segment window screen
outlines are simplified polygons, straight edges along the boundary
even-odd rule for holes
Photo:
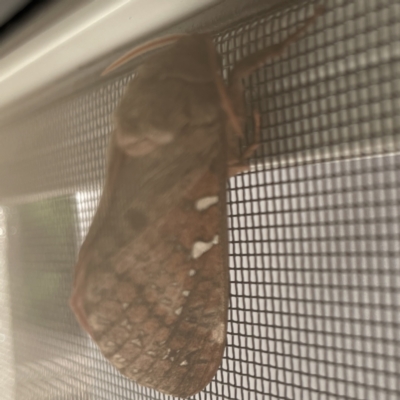
[[[248,144],[252,139],[252,110],[260,111],[262,143],[252,160],[252,170],[228,181],[228,217],[230,244],[230,302],[227,346],[221,366],[213,381],[195,399],[392,400],[400,399],[400,144],[400,3],[395,0],[326,0],[327,13],[279,59],[270,61],[245,81],[248,119]],[[97,84],[63,97],[0,127],[0,195],[0,358],[2,399],[165,399],[169,397],[142,387],[121,376],[105,359],[77,323],[68,305],[76,256],[97,205],[104,180],[106,150],[112,127],[111,115],[132,73],[99,80]],[[215,33],[215,41],[227,72],[239,58],[285,38],[312,12],[315,2],[295,2],[240,20]]]

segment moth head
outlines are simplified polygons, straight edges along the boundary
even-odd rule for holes
[[[171,71],[174,67],[178,69],[181,76],[185,76],[191,81],[208,81],[213,80],[214,69],[221,70],[222,66],[222,60],[216,48],[211,35],[209,34],[195,34],[185,36],[178,40],[170,52],[172,55],[171,60],[175,63],[170,69]]]

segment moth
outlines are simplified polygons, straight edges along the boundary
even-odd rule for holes
[[[193,34],[158,40],[137,49],[121,61],[161,45],[169,45],[146,59],[138,68],[115,112],[115,127],[110,141],[105,185],[96,214],[78,256],[70,305],[80,324],[94,340],[105,357],[124,375],[140,384],[177,397],[186,398],[202,390],[214,376],[221,362],[226,342],[229,282],[226,200],[226,183],[228,178],[248,169],[248,159],[257,147],[257,141],[241,154],[238,139],[244,136],[245,110],[242,79],[263,65],[268,58],[278,56],[306,30],[323,10],[319,7],[303,26],[281,43],[250,55],[239,62],[230,73],[227,86],[221,76],[221,61],[210,34]],[[259,134],[259,117],[255,114],[255,132]]]

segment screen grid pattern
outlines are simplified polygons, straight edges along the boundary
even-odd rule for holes
[[[251,171],[228,181],[228,203],[230,286],[231,290],[227,345],[221,367],[212,382],[195,399],[396,400],[400,397],[400,141],[400,3],[394,0],[326,0],[326,12],[309,31],[280,58],[267,61],[266,65],[245,80],[248,121],[243,147],[254,139],[253,112],[260,112],[262,142],[253,159]],[[120,375],[105,359],[76,322],[68,306],[73,268],[79,247],[89,227],[100,196],[105,174],[106,149],[112,129],[112,113],[133,74],[102,79],[98,84],[46,106],[0,128],[0,198],[4,198],[0,210],[0,366],[5,399],[168,399],[166,395],[139,386]],[[282,40],[312,12],[315,1],[293,3],[236,23],[213,35],[226,73],[242,57]]]

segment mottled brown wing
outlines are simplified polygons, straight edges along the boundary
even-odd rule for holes
[[[124,218],[117,218],[118,224],[105,218],[106,223],[78,268],[82,274],[73,296],[82,315],[83,325],[97,343],[105,356],[125,375],[142,384],[176,396],[186,397],[204,388],[212,378],[220,364],[225,344],[228,297],[228,280],[226,224],[225,173],[223,155],[209,168],[203,171],[203,176],[188,190],[182,189],[181,195],[172,208],[150,222],[146,216],[143,201],[122,211]]]
[[[139,383],[176,396],[187,397],[203,389],[211,380],[220,364],[225,344],[228,297],[228,273],[226,247],[225,182],[210,171],[183,197],[176,207],[154,224],[146,228],[138,237],[123,248],[108,261],[108,268],[93,272],[88,276],[84,296],[85,313],[94,338],[105,356],[125,375]]]
[[[142,384],[179,397],[187,397],[203,389],[213,377],[220,363],[225,345],[228,293],[227,240],[225,190],[226,185],[225,120],[215,82],[215,73],[209,63],[209,42],[202,37],[186,38],[142,69],[137,80],[132,82],[117,112],[117,128],[111,142],[108,174],[100,205],[79,256],[71,305],[79,321],[97,343],[105,356],[125,375]],[[174,141],[156,147],[144,157],[128,157],[118,141],[118,134],[124,138],[123,142],[131,145],[160,133],[173,132]]]

